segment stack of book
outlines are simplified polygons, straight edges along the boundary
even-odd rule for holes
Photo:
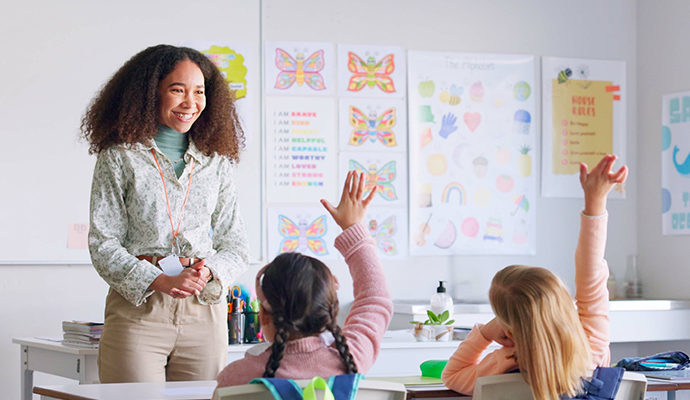
[[[99,344],[103,326],[103,323],[76,321],[63,321],[62,325],[63,329],[63,338],[62,343],[66,345],[72,345],[97,349]]]

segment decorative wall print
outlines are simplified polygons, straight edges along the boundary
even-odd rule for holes
[[[368,99],[340,98],[339,126],[340,138],[339,142],[341,151],[357,151],[398,152],[405,153],[407,149],[407,114],[404,100],[396,99]]]
[[[265,86],[267,94],[284,94],[330,95],[335,93],[334,82],[334,47],[332,43],[318,42],[269,42],[265,43]]]
[[[280,254],[287,252],[298,252],[302,254],[321,259],[333,259],[338,258],[338,252],[334,247],[334,240],[342,231],[329,214],[321,205],[313,207],[296,207],[268,208],[268,242],[269,260]]]
[[[662,230],[664,235],[690,235],[690,134],[690,91],[664,95],[662,102],[662,150],[661,154],[662,186],[661,200]]]
[[[406,91],[405,68],[406,62],[404,48],[389,46],[347,45],[338,44],[338,83],[340,96],[367,97],[391,97],[404,98]]]
[[[532,151],[536,144],[536,133],[530,122],[535,109],[533,92],[534,62],[533,56],[409,51],[408,56],[410,158],[410,255],[496,254],[534,254],[536,241],[534,231],[536,224],[535,209],[536,179],[532,169]]]
[[[584,161],[591,169],[605,154],[615,154],[619,157],[618,165],[626,164],[626,69],[624,61],[611,61],[544,57],[542,61],[543,90],[542,97],[543,104],[542,123],[543,138],[542,157],[542,195],[548,197],[564,197],[583,198],[583,193],[579,184],[579,164]],[[532,120],[528,115],[516,114],[514,129],[518,131]],[[626,198],[622,185],[616,190],[611,191],[609,198]]]
[[[372,236],[376,242],[379,255],[383,258],[397,259],[406,257],[408,253],[407,216],[407,210],[404,208],[392,208],[370,207],[367,212],[365,222]]]
[[[218,67],[226,81],[230,90],[234,92],[238,114],[245,134],[245,145],[250,148],[258,137],[253,138],[255,130],[253,126],[254,114],[252,104],[255,98],[260,95],[257,82],[256,87],[251,86],[254,81],[254,70],[252,62],[253,57],[252,46],[248,43],[236,43],[220,41],[189,41],[180,43],[183,46],[193,48],[205,55]]]
[[[342,152],[340,156],[340,166],[339,171],[340,181],[344,182],[348,171],[354,170],[364,174],[367,187],[363,193],[364,198],[373,190],[377,191],[371,205],[399,206],[407,204],[407,162],[405,154],[397,153],[384,154],[376,153],[361,153]]]
[[[311,203],[322,198],[335,201],[341,183],[335,181],[337,161],[336,160],[334,126],[335,117],[334,112],[335,105],[332,99],[301,97],[286,97],[268,96],[266,100],[266,143],[267,203]]]

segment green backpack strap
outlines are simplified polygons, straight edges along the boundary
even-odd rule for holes
[[[317,400],[316,389],[322,389],[324,392],[323,400],[335,400],[334,394],[331,390],[327,381],[321,377],[314,377],[308,385],[304,388],[303,395],[303,400]]]

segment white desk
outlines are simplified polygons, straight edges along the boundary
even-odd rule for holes
[[[216,385],[216,381],[195,381],[193,382],[159,382],[112,384],[82,385],[60,385],[40,387],[35,387],[33,392],[40,395],[42,400],[56,399],[67,400],[118,400],[127,399],[136,400],[140,399],[155,400],[210,400]]]

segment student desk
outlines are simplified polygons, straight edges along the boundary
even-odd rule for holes
[[[68,400],[120,400],[124,399],[137,400],[141,399],[154,400],[210,400],[216,385],[216,381],[195,381],[193,382],[157,382],[113,384],[79,385],[68,385],[37,387],[33,388],[34,393],[41,395],[41,400],[57,399]]]

